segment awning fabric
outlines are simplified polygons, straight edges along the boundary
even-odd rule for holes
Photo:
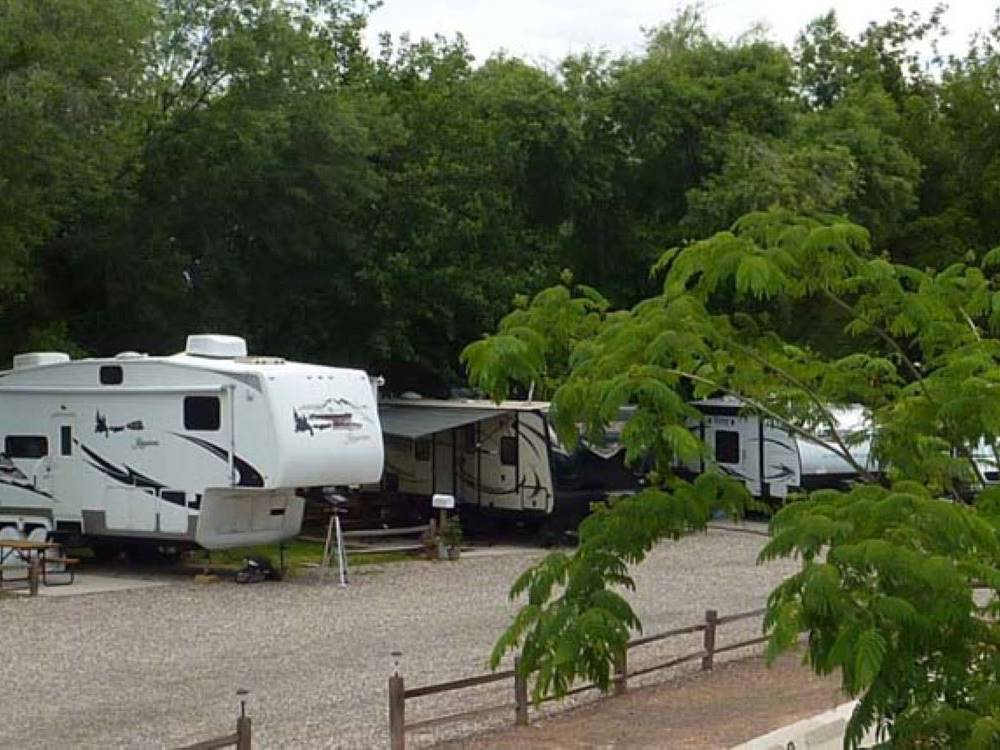
[[[393,405],[379,405],[379,413],[383,435],[415,439],[465,425],[500,416],[507,413],[501,410],[451,407],[412,407]]]

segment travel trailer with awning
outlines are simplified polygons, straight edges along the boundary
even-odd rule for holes
[[[632,492],[641,487],[642,474],[627,467],[613,425],[608,432],[608,446],[594,446],[581,442],[573,452],[562,446],[548,420],[548,402],[508,401],[498,404],[483,400],[403,399],[381,401],[379,410],[386,446],[386,468],[381,490],[385,496],[407,503],[427,505],[434,494],[452,494],[462,508],[547,524],[552,530],[574,528],[589,511],[590,503],[613,494]]]
[[[297,489],[321,486],[353,486],[380,480],[384,456],[374,388],[364,371],[290,362],[274,357],[248,356],[243,338],[214,335],[189,336],[185,351],[168,357],[125,352],[111,358],[72,360],[66,354],[48,352],[17,355],[10,370],[0,374],[0,523],[21,529],[45,528],[58,537],[96,544],[142,543],[214,549],[282,541],[299,533],[304,503]]]

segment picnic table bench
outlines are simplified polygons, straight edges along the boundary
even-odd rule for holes
[[[58,551],[61,547],[60,543],[46,541],[23,539],[0,539],[0,588],[4,587],[4,571],[24,570],[25,565],[7,562],[13,557],[27,563],[27,586],[31,596],[37,595],[40,582],[47,586],[66,585],[73,583],[75,575],[71,566],[79,563],[79,559],[58,555],[49,555],[48,553]],[[53,571],[48,570],[51,564],[61,564],[65,568],[57,574],[69,576],[67,580],[58,582],[48,580]]]

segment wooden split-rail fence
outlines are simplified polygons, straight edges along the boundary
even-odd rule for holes
[[[528,678],[519,671],[519,662],[516,658],[514,668],[430,685],[408,688],[398,670],[388,680],[388,697],[390,744],[391,750],[404,750],[406,732],[473,718],[505,710],[513,710],[515,725],[526,726],[529,722]],[[615,660],[611,686],[613,695],[625,695],[629,679],[700,659],[702,671],[713,670],[715,656],[723,653],[760,644],[767,640],[767,635],[720,646],[715,642],[719,627],[737,621],[762,616],[765,610],[761,609],[719,617],[715,609],[706,610],[704,622],[631,640]],[[428,696],[466,689],[507,680],[512,680],[513,701],[406,723],[406,701]],[[634,649],[671,638],[701,632],[704,636],[701,650],[636,669],[629,669],[628,652]],[[598,688],[591,683],[569,690],[562,698]],[[557,696],[548,696],[542,702],[556,700]]]
[[[429,524],[407,527],[343,530],[342,535],[345,542],[345,551],[348,555],[363,554],[381,554],[399,552],[413,552],[425,549],[421,540],[425,535],[435,535],[435,523],[433,519]],[[329,547],[333,542],[333,521],[332,518],[325,537],[301,535],[297,539],[310,542],[322,543]]]
[[[179,748],[179,750],[215,750],[223,748],[233,747],[237,750],[252,750],[252,719],[246,715],[246,702],[241,702],[240,712],[237,718],[235,732],[206,740]],[[240,692],[245,695],[244,691]]]

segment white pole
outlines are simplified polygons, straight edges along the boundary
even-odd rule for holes
[[[230,448],[228,460],[231,486],[235,487],[237,483],[235,464],[236,445],[235,426],[235,385],[225,385],[228,395],[229,426],[230,438]]]
[[[338,552],[338,559],[340,582],[340,587],[347,587],[347,562],[346,553],[344,547],[344,542],[339,515],[339,513],[335,513],[334,517]]]

